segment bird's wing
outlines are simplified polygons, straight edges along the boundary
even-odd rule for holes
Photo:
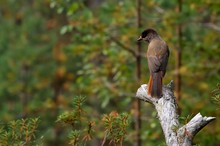
[[[148,59],[148,65],[151,73],[162,71],[163,71],[163,76],[165,75],[167,63],[168,63],[169,51],[167,45],[166,46],[165,42],[159,41],[158,42],[154,42],[150,44],[149,44],[147,57]]]
[[[160,68],[161,64],[159,60],[156,56],[148,56],[148,64],[150,72],[153,73],[158,72]]]
[[[163,72],[163,77],[165,75],[166,71],[167,64],[168,62],[169,54],[169,50],[167,46],[166,45],[167,48],[166,49],[167,51],[161,56],[160,61],[161,63],[160,70],[164,71]]]

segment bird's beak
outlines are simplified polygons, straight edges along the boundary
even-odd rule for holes
[[[143,39],[141,35],[137,40],[137,41],[141,41]]]

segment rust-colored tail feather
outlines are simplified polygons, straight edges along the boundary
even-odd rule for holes
[[[152,97],[156,97],[159,98],[162,94],[162,73],[160,72],[156,72],[158,73],[152,73],[152,76],[151,74],[150,79],[148,85],[148,94],[152,96]]]
[[[148,84],[148,95],[151,95],[152,83],[152,75],[150,75],[150,78]]]

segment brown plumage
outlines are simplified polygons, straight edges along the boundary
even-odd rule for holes
[[[162,79],[165,75],[166,71],[166,67],[168,62],[169,54],[169,50],[167,45],[165,42],[158,34],[154,29],[145,29],[147,30],[143,31],[138,41],[144,40],[148,42],[149,43],[147,53],[148,65],[150,72],[150,78],[148,84],[148,94],[152,96],[152,97],[156,97],[158,98],[162,96]]]

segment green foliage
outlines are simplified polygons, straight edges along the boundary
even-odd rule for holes
[[[102,119],[103,120],[96,119],[97,123],[96,122],[89,119],[89,117],[88,113],[84,110],[85,108],[85,97],[79,96],[78,96],[74,98],[72,110],[68,112],[64,112],[59,115],[57,121],[58,122],[71,126],[71,131],[69,131],[69,144],[74,146],[79,145],[85,144],[89,141],[91,141],[95,134],[94,132],[96,127],[96,129],[104,128],[102,133],[105,131],[105,135],[102,144],[103,146],[107,139],[108,140],[110,141],[109,143],[119,144],[120,142],[121,146],[127,133],[127,130],[129,125],[128,114],[125,113],[119,114],[116,111],[112,112],[108,115],[104,115]]]
[[[74,146],[82,144],[84,142],[91,140],[92,136],[92,129],[94,125],[94,122],[90,121],[87,116],[87,114],[84,110],[85,98],[86,97],[78,96],[74,98],[73,102],[73,106],[71,111],[64,112],[60,115],[58,117],[57,122],[58,122],[69,125],[73,128],[72,129],[69,133],[69,136],[68,136],[70,140],[69,144]]]
[[[212,99],[214,102],[214,103],[218,105],[218,109],[220,109],[220,85],[217,85],[217,89],[215,89],[212,93],[213,96]]]
[[[105,137],[102,144],[103,146],[107,138],[109,138],[111,143],[113,142],[115,145],[118,144],[122,145],[122,143],[127,133],[127,128],[129,124],[128,118],[128,114],[124,113],[123,113],[119,115],[117,112],[113,111],[108,115],[104,115],[102,121],[104,122],[105,130]]]
[[[71,126],[75,127],[75,124],[79,123],[78,124],[82,123],[81,122],[83,112],[84,113],[83,109],[83,105],[85,101],[85,97],[79,96],[78,96],[74,98],[73,103],[73,110],[71,112],[67,112],[63,113],[58,117],[57,122],[64,122],[66,124],[73,125]],[[77,128],[79,126],[77,125],[76,125]]]
[[[77,143],[79,143],[80,135],[80,131],[78,130],[73,130],[75,131],[71,131],[69,135],[70,142],[68,143],[74,146],[80,145]]]
[[[1,125],[0,130],[0,144],[1,146],[5,146],[12,145],[10,146],[18,145],[22,145],[26,146],[35,144],[36,134],[39,122],[39,118],[29,118],[27,119],[23,119],[11,121],[6,125],[5,126]]]

